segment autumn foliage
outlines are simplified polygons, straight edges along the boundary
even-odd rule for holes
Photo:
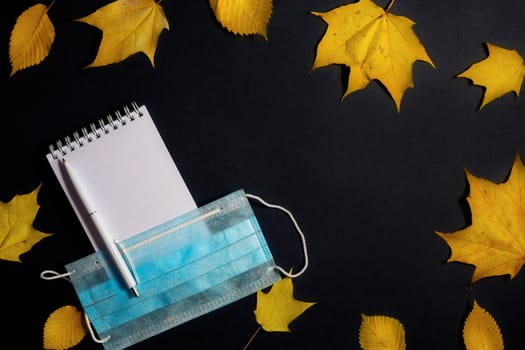
[[[165,29],[169,29],[169,24],[164,13],[162,6],[153,0],[120,0],[111,3],[99,9],[90,15],[80,19],[77,21],[89,24],[102,30],[103,35],[96,58],[88,67],[94,67],[107,65],[119,62],[136,53],[142,52],[146,55],[153,66],[155,53],[161,32]]]
[[[513,92],[517,95],[519,95],[525,72],[525,67],[523,59],[516,50],[510,50],[488,43],[487,46],[489,56],[481,61],[472,65],[465,71],[458,75],[459,78],[465,78],[470,80],[475,84],[485,88],[484,96],[481,104],[480,109],[496,99],[508,93]]]
[[[169,22],[159,1],[151,0],[117,0],[100,8],[93,13],[77,20],[95,27],[101,30],[103,34],[96,58],[88,67],[97,67],[121,62],[130,56],[137,53],[144,53],[148,58],[152,66],[160,35],[164,29],[169,29]],[[19,17],[12,31],[9,50],[9,55],[12,68],[11,76],[18,71],[40,63],[49,55],[55,36],[55,30],[52,22],[48,15],[49,7],[41,4],[37,4],[24,11]],[[267,39],[267,28],[272,12],[272,0],[209,0],[210,5],[219,23],[230,32],[239,35],[260,35]]]
[[[291,322],[316,303],[310,302],[305,302],[297,300],[293,297],[293,284],[291,278],[284,278],[272,286],[271,290],[267,293],[260,291],[257,292],[257,306],[254,312],[256,317],[257,322],[261,325],[264,330],[272,332],[289,332],[289,323]]]
[[[472,283],[484,277],[507,275],[514,278],[525,262],[525,224],[523,220],[525,213],[525,209],[521,204],[525,199],[525,168],[518,154],[515,159],[511,172],[507,181],[500,184],[476,177],[467,171],[466,175],[470,188],[470,193],[467,199],[472,215],[472,224],[465,228],[453,233],[436,232],[439,236],[445,240],[451,249],[450,261],[460,262],[473,265],[475,269],[472,279]]]
[[[348,81],[342,99],[376,81],[385,88],[399,113],[406,90],[414,87],[413,66],[418,61],[437,68],[414,29],[415,23],[412,19],[391,13],[393,0],[384,9],[371,0],[359,0],[325,11],[310,12],[326,24],[326,30],[317,45],[312,71],[335,64],[349,67]],[[521,205],[525,200],[525,166],[517,154],[507,181],[496,184],[465,171],[470,191],[467,200],[472,216],[472,224],[454,232],[435,232],[450,248],[449,262],[459,262],[473,266],[472,283],[487,277],[508,275],[512,279],[519,273],[525,261],[525,209]],[[153,68],[159,39],[163,32],[170,29],[169,21],[161,2],[153,0],[116,0],[79,19],[71,19],[102,31],[102,37],[95,59],[87,67],[97,67],[119,63],[133,55],[143,53]],[[49,14],[50,7],[59,5],[53,2],[48,6],[41,4],[32,5],[20,14],[11,32],[9,45],[10,75],[41,63],[50,55],[55,38],[55,28]],[[525,63],[518,51],[487,43],[488,57],[470,65],[455,77],[470,80],[474,85],[483,87],[483,96],[479,109],[508,93],[519,95],[525,72]],[[39,187],[29,194],[17,195],[9,203],[0,203],[0,259],[20,263],[20,256],[30,251],[35,244],[50,235],[32,227],[39,208],[37,201]],[[259,35],[269,40],[268,28],[273,10],[273,0],[209,0],[209,6],[219,25],[229,33],[240,36]],[[258,291],[255,318],[261,329],[270,332],[290,332],[289,324],[316,303],[294,299],[292,279],[285,278],[273,286],[269,292]],[[359,344],[363,350],[387,349],[392,350],[406,350],[405,329],[400,321],[390,316],[362,314],[359,332]],[[79,343],[86,334],[81,311],[72,306],[65,306],[52,313],[44,326],[44,349],[66,349]],[[464,323],[462,333],[466,349],[503,350],[503,338],[495,319],[475,301]]]
[[[406,89],[414,87],[412,67],[417,60],[436,67],[413,29],[415,22],[406,17],[394,14],[390,11],[395,0],[390,0],[386,8],[379,7],[371,0],[359,0],[324,12],[314,11],[310,12],[327,23],[327,28],[317,47],[316,55],[312,66],[313,70],[334,64],[347,66],[350,70],[348,81],[342,99],[354,92],[365,88],[373,81],[377,81],[387,89],[399,113]],[[96,57],[88,67],[97,67],[118,63],[137,53],[144,53],[153,67],[159,38],[164,29],[169,30],[169,21],[159,0],[116,0],[77,20],[102,30],[102,37]],[[48,14],[53,2],[48,6],[38,4],[31,6],[19,16],[11,33],[9,49],[9,56],[12,69],[11,76],[21,70],[40,64],[50,53],[55,37],[55,28]],[[509,92],[519,93],[525,73],[525,67],[522,57],[514,50],[505,49],[487,42],[489,53],[487,58],[472,65],[456,77],[470,79],[474,84],[486,88],[480,108]],[[259,35],[268,41],[268,27],[273,11],[273,0],[209,0],[209,5],[218,23],[230,33],[241,36]]]
[[[59,308],[52,313],[48,318],[44,326],[43,343],[43,348],[47,350],[62,349],[68,349],[78,344],[85,336],[88,331],[84,322],[83,312],[76,307],[71,305],[67,305]]]
[[[20,257],[23,254],[31,250],[34,245],[50,235],[37,230],[33,227],[33,223],[40,207],[37,202],[37,196],[41,186],[38,186],[35,190],[28,194],[20,195],[15,196],[9,203],[4,203],[0,202],[0,259],[16,262],[21,262]]]
[[[9,49],[9,55],[12,67],[11,76],[18,71],[29,67],[38,64],[47,57],[55,38],[55,29],[48,15],[48,11],[49,7],[41,4],[37,4],[24,11],[18,18],[11,34]]]
[[[350,74],[347,88],[343,98],[351,93],[364,88],[373,80],[378,80],[386,87],[393,99],[399,112],[402,98],[407,88],[413,87],[412,66],[415,61],[420,60],[434,66],[425,49],[411,28],[415,23],[406,17],[398,16],[386,11],[370,0],[362,0],[356,3],[344,5],[324,13],[312,12],[328,24],[327,30],[317,48],[317,54],[313,65],[314,69],[332,64],[341,64],[350,67]]]

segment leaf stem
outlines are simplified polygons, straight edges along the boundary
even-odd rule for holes
[[[395,2],[395,0],[390,0],[385,9],[385,12],[389,12],[391,8]]]
[[[243,348],[243,350],[246,350],[253,341],[253,340],[257,334],[258,334],[262,327],[260,325],[251,337],[247,343]]]

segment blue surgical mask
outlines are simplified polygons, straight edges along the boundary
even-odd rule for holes
[[[280,279],[282,274],[295,278],[307,268],[307,255],[304,237],[290,213],[284,208],[268,204],[258,197],[246,194],[239,190],[184,215],[180,216],[119,243],[120,249],[135,277],[140,297],[133,297],[102,253],[96,252],[65,266],[86,315],[106,350],[123,349],[164,331],[212,311],[270,286]],[[258,222],[248,201],[248,196],[266,205],[286,211],[301,234],[305,256],[305,265],[299,273],[292,276],[276,265]]]

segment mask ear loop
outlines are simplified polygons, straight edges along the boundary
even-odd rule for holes
[[[48,281],[62,278],[70,282],[69,276],[71,276],[72,272],[63,273],[61,274],[53,270],[45,270],[41,272],[40,277],[41,279],[46,280]]]
[[[63,278],[69,282],[71,282],[70,277],[75,271],[64,273],[62,274],[52,270],[45,270],[41,272],[40,277],[45,280],[54,280]],[[108,341],[112,337],[108,335],[104,338],[100,339],[96,336],[90,322],[89,318],[85,312],[84,314],[85,323],[87,327],[93,341],[99,344],[102,344]]]
[[[271,204],[267,202],[261,198],[255,195],[245,193],[246,197],[255,200],[268,207],[280,210],[284,212],[288,215],[299,235],[300,236],[303,250],[304,260],[304,264],[301,270],[296,273],[290,273],[285,270],[279,266],[274,266],[277,270],[287,277],[294,278],[298,277],[304,273],[308,267],[309,261],[307,248],[305,236],[294,217],[292,213],[287,209],[279,205]]]
[[[101,339],[97,338],[91,325],[89,318],[85,312],[84,313],[84,319],[90,334],[93,341],[99,344],[102,344],[110,340],[111,336],[109,335],[104,338]]]

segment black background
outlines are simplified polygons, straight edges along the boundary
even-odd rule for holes
[[[470,225],[465,170],[494,182],[505,181],[517,152],[524,152],[525,100],[510,93],[478,110],[484,90],[454,76],[486,56],[486,41],[525,54],[525,3],[517,1],[461,0],[397,0],[391,12],[414,19],[416,32],[437,68],[418,61],[413,67],[415,88],[405,92],[399,115],[387,92],[376,82],[340,101],[349,70],[335,65],[311,71],[317,45],[327,25],[309,11],[323,12],[346,3],[342,1],[274,1],[274,11],[268,27],[268,42],[260,36],[241,37],[230,34],[219,26],[206,0],[162,1],[171,28],[160,36],[153,69],[145,55],[137,54],[116,65],[84,69],[94,59],[102,35],[98,29],[72,20],[92,13],[108,1],[57,0],[48,14],[56,27],[56,38],[49,56],[40,65],[9,75],[8,38],[18,16],[36,1],[18,0],[5,3],[0,16],[0,75],[2,91],[0,138],[1,165],[0,200],[9,202],[15,194],[28,193],[42,183],[39,198],[41,207],[33,226],[51,234],[22,257],[23,263],[0,261],[3,337],[16,348],[41,349],[43,324],[50,313],[66,304],[79,305],[71,285],[65,281],[42,281],[38,275],[45,269],[64,271],[64,265],[90,253],[92,249],[45,159],[48,144],[132,101],[147,105],[196,202],[201,205],[240,188],[291,209],[307,235],[311,266],[304,275],[294,281],[296,299],[318,303],[290,324],[291,333],[258,333],[250,349],[359,349],[358,332],[362,314],[394,316],[405,325],[407,349],[463,349],[462,325],[475,300],[494,316],[502,331],[506,349],[520,349],[524,339],[525,278],[522,271],[512,280],[506,277],[486,278],[470,286],[473,266],[445,262],[451,251],[433,231],[452,232]],[[241,349],[258,326],[253,315],[254,295],[136,345],[134,349]],[[299,241],[285,216],[254,206],[277,263],[298,270],[302,263]],[[103,349],[87,336],[77,349]]]

